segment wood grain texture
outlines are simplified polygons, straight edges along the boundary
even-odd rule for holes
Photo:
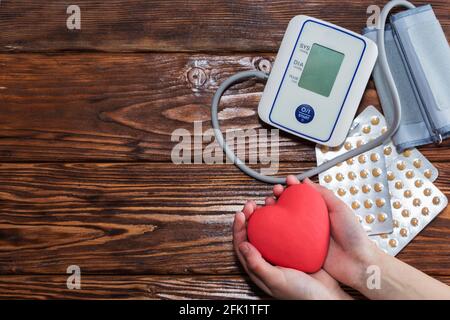
[[[68,275],[18,275],[0,276],[0,299],[84,299],[88,300],[97,299],[109,299],[158,300],[171,300],[204,299],[227,300],[243,299],[250,300],[271,299],[245,275],[235,275],[227,276],[217,275],[195,276],[123,275],[81,275],[81,290],[69,290],[66,283]],[[356,299],[366,299],[360,293],[353,289],[345,286],[342,288]],[[446,283],[450,283],[449,277],[444,276],[439,278]]]
[[[181,140],[172,141],[171,135],[175,129],[184,129],[194,134],[194,122],[198,120],[204,133],[210,128],[210,102],[219,83],[238,71],[257,69],[274,59],[273,55],[227,56],[172,54],[125,54],[115,55],[93,54],[50,55],[28,54],[2,54],[0,58],[0,99],[1,103],[0,124],[0,162],[61,161],[170,161],[172,148]],[[266,134],[260,128],[271,129],[259,120],[256,113],[263,85],[250,80],[231,89],[223,100],[220,114],[222,130],[243,129],[255,129],[258,138]],[[314,145],[284,133],[280,133],[280,161],[315,161]],[[439,150],[432,146],[423,147],[421,150],[432,162],[450,158],[450,143],[448,139]],[[373,83],[369,83],[361,105],[361,109],[370,104],[380,107]],[[206,139],[201,144],[203,150],[210,141]],[[256,154],[246,144],[247,153]],[[192,150],[200,150],[193,143]]]
[[[179,300],[188,299],[224,299],[228,300],[241,299],[251,300],[262,299],[271,299],[257,287],[245,276],[163,276],[154,275],[144,276],[123,275],[115,276],[81,275],[81,290],[69,290],[66,285],[67,275],[14,275],[12,276],[0,276],[0,299],[121,299],[146,300],[175,299]],[[356,299],[365,299],[360,293],[348,287],[344,287],[345,291],[352,295]],[[450,285],[450,276],[437,276],[439,280]]]
[[[38,275],[0,276],[0,298],[37,299],[158,299],[266,299],[269,298],[245,277],[239,276],[133,276],[126,275],[114,276],[97,276],[89,275],[85,276],[81,274],[81,290],[69,290],[66,285],[67,275],[54,275],[46,276]]]
[[[203,132],[209,129],[210,101],[219,84],[232,74],[245,70],[269,70],[289,19],[296,14],[307,14],[333,22],[358,32],[366,23],[366,8],[372,4],[382,5],[387,1],[285,0],[280,1],[258,0],[223,1],[219,0],[167,1],[112,0],[108,1],[76,0],[82,11],[82,31],[68,31],[66,27],[66,7],[74,3],[67,1],[1,0],[0,8],[0,298],[127,299],[255,299],[267,297],[247,279],[235,258],[231,243],[231,225],[234,213],[249,198],[262,203],[272,187],[253,181],[231,165],[174,165],[171,161],[171,150],[177,142],[170,139],[174,129],[184,129],[192,134],[195,120],[201,123]],[[397,257],[450,285],[450,258],[449,253],[450,208],[447,208]],[[269,129],[257,119],[256,109],[264,84],[251,79],[228,91],[222,102],[220,116],[223,129]],[[315,164],[314,145],[281,133],[280,142],[280,175],[304,171]],[[427,146],[420,149],[441,171],[436,185],[450,197],[450,139],[441,146]],[[66,290],[67,266],[77,264],[82,269],[82,291]],[[435,0],[432,4],[446,34],[450,35],[449,0]],[[381,107],[373,83],[369,83],[359,110],[370,104]],[[210,141],[203,141],[202,150]],[[428,1],[414,1],[419,5]]]
[[[77,0],[76,4],[81,8],[81,31],[75,31],[66,29],[67,7],[74,3],[70,1],[50,0],[44,2],[3,0],[0,6],[0,51],[26,52],[38,52],[88,50],[115,52],[134,51],[188,51],[273,52],[277,51],[288,22],[294,15],[301,14],[309,15],[335,23],[359,33],[366,25],[366,21],[369,16],[366,12],[367,6],[375,4],[382,6],[387,2],[383,0],[358,0],[354,1],[322,0],[307,1],[295,0],[274,1],[268,0],[250,0],[232,1],[210,0],[179,0],[165,1],[114,0],[106,1]],[[447,34],[450,30],[448,4],[448,0],[433,0],[433,7]],[[430,1],[413,1],[416,5],[428,3]]]
[[[246,199],[256,199],[260,204],[270,193],[270,186],[251,180],[231,165],[201,166],[176,166],[164,163],[56,164],[0,164],[0,274],[62,274],[69,265],[77,264],[88,274],[236,274],[241,272],[233,254],[231,242],[231,225],[234,212],[240,209]],[[420,234],[400,255],[401,259],[433,275],[447,275],[450,267],[448,236],[450,229],[450,209],[447,209]],[[436,185],[449,196],[450,192],[449,178],[450,164],[439,163],[438,168],[441,173]],[[292,164],[283,164],[279,173],[284,175],[308,168],[313,164]]]

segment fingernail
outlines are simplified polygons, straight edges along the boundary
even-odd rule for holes
[[[249,247],[247,243],[242,243],[239,247],[239,249],[243,255],[246,255],[249,251]]]

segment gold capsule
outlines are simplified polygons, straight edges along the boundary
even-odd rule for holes
[[[405,174],[406,178],[410,179],[414,177],[414,172],[412,170],[408,170]]]
[[[414,185],[418,188],[422,187],[423,183],[423,181],[419,179],[417,179],[414,184],[416,184]]]
[[[398,201],[394,201],[393,206],[396,210],[397,209],[401,208],[401,203]]]
[[[370,209],[373,205],[373,204],[372,200],[368,199],[364,201],[364,206],[366,209]]]
[[[421,200],[419,198],[415,198],[413,201],[413,205],[417,207],[421,205]]]
[[[388,216],[384,213],[379,213],[377,216],[377,218],[379,222],[383,222],[386,221],[387,217]]]
[[[419,169],[422,165],[422,161],[419,159],[415,159],[413,162],[414,167]]]
[[[427,207],[423,207],[421,211],[422,215],[427,216],[429,213],[429,209]]]
[[[380,208],[384,206],[385,204],[385,200],[382,198],[377,198],[375,202],[377,206],[378,207]]]
[[[374,190],[377,192],[381,192],[383,189],[383,185],[380,183],[376,183],[374,186]]]
[[[366,215],[365,218],[366,223],[370,224],[374,222],[375,219],[373,215],[369,214],[370,215]]]
[[[428,169],[424,171],[424,176],[429,179],[432,177],[432,171],[429,169]]]
[[[354,163],[354,159],[352,158],[347,160],[346,159],[346,163],[349,165],[353,165]]]
[[[350,150],[352,148],[352,144],[350,142],[346,142],[344,145],[344,147],[346,150]]]
[[[364,164],[366,161],[366,157],[363,153],[363,155],[358,156],[358,162],[362,164]]]
[[[432,201],[434,205],[439,205],[440,203],[440,198],[436,196],[437,197],[434,197]]]
[[[365,125],[362,129],[362,132],[366,134],[369,134],[371,131],[371,127],[369,125]]]
[[[432,194],[432,190],[429,188],[425,188],[423,192],[424,195],[426,196],[430,196]]]
[[[369,174],[367,170],[361,170],[360,174],[361,178],[367,178]]]
[[[382,135],[383,134],[387,131],[387,127],[383,127],[381,130]]]
[[[329,151],[329,147],[324,145],[322,145],[320,149],[321,149],[322,153],[327,153]]]
[[[390,239],[389,241],[389,245],[394,248],[395,247],[397,247],[397,241],[394,239]]]
[[[338,195],[340,196],[344,196],[346,194],[346,190],[342,188],[339,188],[337,191]]]
[[[366,194],[370,192],[371,191],[371,187],[368,185],[363,185],[362,188],[363,193],[367,193]]]
[[[392,152],[392,148],[389,146],[388,146],[384,148],[384,154],[388,156],[391,155]]]
[[[401,181],[396,181],[395,184],[395,188],[400,190],[401,189],[403,188],[403,182]]]
[[[399,227],[399,223],[398,220],[393,220],[393,226],[394,228],[398,228]]]
[[[409,198],[413,195],[412,194],[411,190],[405,190],[404,193],[404,197]]]
[[[327,175],[324,177],[324,181],[327,183],[329,183],[333,180],[332,179],[331,175]]]
[[[411,155],[412,151],[409,149],[408,149],[404,151],[403,154],[404,157],[409,157]]]
[[[336,178],[338,181],[342,181],[344,178],[343,174],[342,173],[338,173],[336,174]]]
[[[418,226],[419,222],[417,218],[412,218],[411,221],[411,225],[414,226]]]
[[[407,237],[408,233],[407,229],[403,228],[400,230],[400,235],[403,237]]]
[[[405,218],[410,216],[410,211],[407,209],[403,209],[401,213],[404,218],[405,216]]]
[[[376,116],[373,116],[371,119],[371,124],[374,125],[378,125],[380,122],[380,118]]]
[[[372,175],[375,177],[379,177],[380,176],[382,172],[380,168],[374,168],[372,171]]]
[[[397,168],[400,170],[404,170],[406,166],[406,163],[403,161],[399,161],[397,164]]]
[[[348,178],[351,180],[352,180],[356,179],[357,175],[352,171],[351,170],[348,174]]]
[[[344,163],[340,162],[336,164],[337,167],[341,167],[343,164]]]
[[[389,171],[387,173],[387,177],[389,181],[391,181],[395,179],[395,176],[393,172]]]
[[[370,156],[370,158],[372,162],[377,162],[379,159],[379,155],[376,153],[372,153]]]
[[[353,201],[351,206],[353,206],[351,207],[355,210],[360,208],[360,203],[357,201]]]
[[[358,140],[356,144],[358,146],[356,147],[361,147],[364,143],[364,141],[362,140]]]
[[[352,195],[354,195],[358,193],[359,191],[359,189],[355,186],[351,186],[349,190]]]

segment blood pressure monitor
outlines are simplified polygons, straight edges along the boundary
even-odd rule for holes
[[[300,137],[328,146],[338,146],[345,140],[377,58],[378,52],[376,44],[371,40],[358,34],[327,22],[300,14],[290,21],[261,99],[258,109],[259,118],[271,125]]]

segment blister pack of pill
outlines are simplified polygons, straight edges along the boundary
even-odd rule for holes
[[[384,251],[392,255],[396,255],[427,225],[447,206],[448,201],[445,195],[424,175],[416,169],[414,165],[406,161],[398,164],[400,168],[395,171],[388,171],[389,187],[391,195],[391,200],[394,231],[390,234],[377,235],[369,237]]]
[[[414,167],[427,177],[430,181],[434,182],[438,176],[438,170],[422,153],[415,148],[408,149],[401,153],[398,153],[392,142],[384,144],[384,155],[388,166],[399,161],[407,161],[412,163]],[[357,117],[354,120],[348,137],[354,137],[358,136],[365,137],[369,137],[373,139],[381,135],[387,130],[386,125],[386,121],[383,115],[373,106],[369,106]]]
[[[390,202],[390,198],[385,161],[383,154],[383,147],[381,146],[368,152],[347,160],[319,175],[320,184],[325,186],[331,190],[354,210],[366,232],[370,235],[392,232],[393,228]],[[328,161],[343,153],[360,146],[368,141],[368,137],[352,137],[347,139],[343,145],[337,148],[330,148],[322,147],[316,150],[316,155],[318,164]]]
[[[448,201],[445,195],[432,183],[438,176],[438,170],[416,149],[406,150],[402,153],[397,153],[393,143],[389,142],[364,154],[338,165],[323,173],[319,177],[319,183],[332,190],[359,215],[358,210],[361,202],[354,203],[352,198],[346,197],[348,189],[356,192],[354,180],[341,178],[348,176],[347,167],[351,167],[351,171],[355,173],[359,172],[371,179],[379,177],[385,178],[384,183],[377,181],[377,191],[382,185],[385,189],[384,198],[387,191],[389,199],[389,209],[384,211],[389,219],[384,220],[387,224],[378,224],[377,215],[372,212],[367,220],[377,227],[371,231],[368,227],[367,221],[361,220],[371,239],[383,250],[389,254],[396,255],[429,223],[447,206]],[[386,131],[386,122],[382,114],[371,105],[363,111],[354,121],[347,139],[341,146],[334,148],[329,148],[317,145],[316,150],[317,164],[331,159],[342,153],[376,138]],[[376,193],[366,192],[366,194],[371,202],[375,204],[378,198]],[[367,192],[369,187],[375,189],[375,185],[365,184],[364,188]],[[374,230],[389,230],[378,234],[373,234]],[[382,169],[383,173],[379,174],[377,169]],[[384,168],[379,165],[380,161],[384,164]],[[373,159],[378,161],[366,161]]]

